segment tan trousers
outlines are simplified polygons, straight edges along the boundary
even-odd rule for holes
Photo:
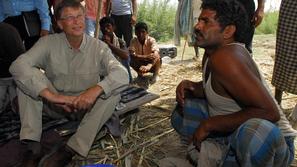
[[[120,95],[110,96],[107,100],[98,99],[91,110],[85,114],[81,121],[79,126],[75,134],[68,140],[67,145],[82,156],[86,157],[92,145],[97,133],[108,119],[110,118],[114,111],[116,105],[120,99]],[[41,136],[42,132],[42,116],[45,115],[49,116],[52,118],[57,119],[65,117],[66,113],[62,111],[50,104],[48,104],[40,100],[36,100],[25,94],[18,89],[17,91],[18,95],[19,105],[20,111],[21,128],[20,135],[20,140],[27,139],[36,141],[40,141]]]

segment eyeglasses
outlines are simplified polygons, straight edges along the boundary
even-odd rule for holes
[[[59,18],[62,20],[65,20],[69,22],[71,21],[71,22],[75,20],[75,19],[79,20],[82,20],[86,17],[84,15],[80,14],[76,16],[67,16]]]

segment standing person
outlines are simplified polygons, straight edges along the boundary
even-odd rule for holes
[[[114,28],[115,24],[113,19],[110,17],[103,17],[100,21],[100,28],[103,35],[102,36],[102,41],[104,41],[109,47],[113,53],[113,54],[117,59],[120,62],[124,65],[128,72],[129,76],[129,82],[133,81],[132,80],[132,76],[130,68],[130,58],[129,53],[124,40],[117,37],[114,32]]]
[[[48,4],[46,0],[0,0],[0,22],[5,22],[14,26],[18,31],[21,37],[24,42],[26,50],[29,50],[39,38],[41,36],[49,35],[48,34],[50,29],[51,23],[51,19],[49,15],[49,11]],[[30,29],[29,24],[25,23],[28,25],[27,29],[23,18],[24,12],[32,14],[37,17],[40,16],[34,20],[34,24],[39,24],[40,28],[40,33],[38,34],[32,34],[28,33],[29,29]],[[31,14],[29,19],[33,19]]]
[[[10,73],[9,72],[9,67],[14,60],[20,55],[25,52],[25,49],[19,34],[16,29],[12,26],[6,23],[1,22],[3,23],[0,23],[0,37],[1,35],[0,42],[0,90],[0,114],[4,111],[9,103],[10,103],[13,110],[15,111],[14,105],[12,104],[13,100],[16,96],[16,87],[12,77]]]
[[[148,27],[146,23],[142,22],[138,22],[135,27],[135,31],[136,37],[133,38],[130,45],[129,50],[131,56],[131,60],[130,64],[131,66],[137,73],[140,78],[144,76],[146,73],[151,72],[153,73],[153,76],[151,80],[151,83],[155,83],[159,74],[160,69],[161,65],[160,57],[159,53],[159,49],[157,45],[156,40],[152,37],[148,35]]]
[[[203,0],[202,7],[202,11],[199,18],[199,22],[195,25],[196,44],[205,49],[205,54],[203,60],[203,81],[195,82],[187,80],[183,80],[176,88],[176,100],[178,104],[172,115],[172,124],[179,134],[192,139],[194,146],[190,149],[199,151],[198,156],[198,167],[237,166],[272,167],[289,166],[294,158],[294,139],[297,133],[292,127],[284,114],[272,96],[267,85],[256,64],[243,44],[246,24],[248,24],[247,16],[241,4],[236,0]],[[178,166],[173,164],[181,163],[183,167],[193,166],[187,161],[183,160],[177,161],[168,158],[161,161],[161,167]]]
[[[127,45],[128,48],[131,40],[133,36],[133,27],[136,23],[137,17],[137,0],[107,0],[107,3],[111,3],[111,16],[114,20],[116,29],[115,30],[115,34],[120,38],[124,38],[125,41]]]
[[[175,45],[180,46],[180,37],[185,35],[185,39],[187,43],[188,41],[188,45],[193,47],[195,52],[195,59],[199,57],[199,50],[197,46],[195,46],[195,39],[193,29],[194,31],[194,27],[198,21],[198,18],[201,11],[200,8],[194,7],[197,6],[201,6],[202,1],[200,0],[178,0],[178,5],[175,17],[174,37],[174,41]]]
[[[245,36],[245,40],[244,42],[246,47],[251,54],[252,52],[252,43],[255,30],[256,27],[259,26],[263,19],[264,15],[264,10],[265,0],[257,0],[258,3],[257,8],[256,10],[255,8],[255,4],[254,0],[238,0],[244,7],[247,13],[248,19],[248,23]]]
[[[200,8],[196,8],[195,6],[201,6],[202,1],[200,0],[192,0],[192,6],[191,6],[193,21],[194,25],[193,23],[194,26],[193,27],[198,23],[198,18],[200,14],[201,10]],[[199,47],[195,45],[195,40],[194,33],[194,31],[191,36],[193,38],[194,38],[194,41],[192,38],[192,42],[193,41],[191,45],[193,46],[195,53],[195,58],[197,59],[199,56]]]
[[[83,0],[85,1],[86,15],[86,21],[85,19],[86,25],[86,33],[91,36],[94,37],[96,28],[96,21],[98,9],[98,0]],[[100,17],[105,17],[107,12],[108,8],[107,0],[102,0],[102,9]]]
[[[277,30],[276,41],[276,46],[275,61],[272,79],[272,83],[275,87],[275,97],[279,104],[281,104],[283,90],[290,93],[297,94],[297,9],[297,1],[291,0],[282,0],[279,14],[279,18]]]
[[[120,99],[120,95],[116,93],[116,89],[124,85],[128,84],[128,76],[126,71],[122,65],[115,59],[107,45],[101,41],[84,34],[85,29],[85,18],[84,7],[78,2],[71,0],[65,0],[58,4],[55,11],[55,15],[59,28],[63,31],[62,33],[50,35],[39,40],[34,47],[21,56],[11,65],[10,70],[18,87],[18,95],[21,123],[20,140],[26,145],[25,158],[22,165],[35,164],[32,166],[37,166],[41,157],[41,149],[40,140],[42,132],[42,120],[43,114],[55,119],[67,117],[73,118],[81,121],[76,133],[71,136],[67,142],[58,149],[50,156],[46,158],[40,166],[52,167],[65,166],[71,161],[73,156],[76,154],[86,157],[98,132],[104,124],[113,114],[116,105]],[[44,73],[39,70],[44,69]]]

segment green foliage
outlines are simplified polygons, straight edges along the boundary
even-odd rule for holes
[[[173,38],[174,30],[175,15],[176,11],[176,6],[169,4],[170,0],[144,0],[139,4],[138,9],[138,21],[141,21],[147,23],[149,27],[149,34],[157,40],[163,42],[163,41],[167,41]]]
[[[256,28],[256,32],[254,33],[259,34],[275,34],[276,32],[278,20],[278,11],[274,11],[276,12],[271,12],[265,13],[265,15],[263,19],[261,24]]]
[[[149,30],[150,35],[154,37],[157,41],[164,42],[172,39],[174,35],[174,27],[176,10],[177,8],[176,3],[170,3],[171,0],[143,0],[138,6],[138,21],[142,21],[148,24]],[[262,22],[256,29],[255,34],[274,34],[276,33],[278,18],[278,10],[273,12],[266,12]]]

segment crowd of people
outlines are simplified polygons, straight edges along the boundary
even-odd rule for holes
[[[103,0],[101,5],[103,10],[101,14],[97,15],[98,0],[55,0],[51,1],[37,0],[16,0],[6,1],[0,0],[0,61],[1,65],[0,80],[0,115],[8,105],[15,106],[13,112],[19,112],[21,123],[20,140],[25,149],[21,166],[40,166],[51,167],[66,166],[76,154],[84,157],[88,155],[97,134],[106,122],[111,118],[120,99],[120,95],[117,90],[132,83],[137,79],[145,77],[148,73],[152,73],[151,84],[157,82],[161,67],[161,60],[156,40],[149,33],[149,26],[144,22],[137,22],[137,0]],[[202,10],[193,28],[194,45],[205,50],[202,61],[203,69],[203,80],[199,82],[184,80],[176,87],[176,98],[177,104],[172,114],[171,123],[182,139],[187,141],[187,146],[195,150],[195,159],[167,157],[160,161],[159,167],[190,166],[289,166],[294,158],[294,140],[297,133],[290,125],[280,106],[282,91],[296,93],[296,73],[297,69],[296,48],[296,4],[294,0],[282,0],[277,34],[276,57],[272,83],[276,86],[275,99],[252,57],[252,49],[251,45],[255,28],[262,22],[264,10],[264,0],[258,0],[257,10],[253,0],[201,0],[201,6],[194,6]],[[41,142],[43,116],[55,119],[64,118],[81,121],[77,131],[62,145],[48,156],[44,157]],[[95,38],[96,16],[100,16],[100,32],[99,39]],[[137,73],[137,78],[132,76],[132,69]],[[135,37],[133,37],[133,26],[135,30]]]

